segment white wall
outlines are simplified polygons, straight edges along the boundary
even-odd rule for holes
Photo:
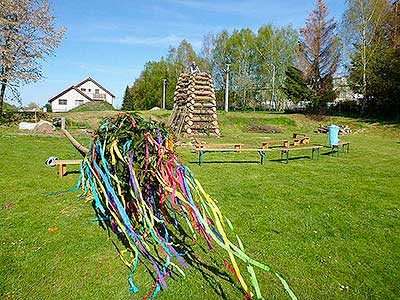
[[[98,89],[99,89],[99,94],[104,94],[106,95],[106,99],[105,99],[108,103],[113,104],[113,97],[104,90],[91,81],[88,81],[86,82],[80,86],[79,87],[80,90],[82,91],[82,88],[86,90],[82,92],[84,92],[85,93],[91,98],[93,98],[94,93],[95,95],[95,90]]]
[[[65,112],[70,110],[76,107],[76,100],[83,100],[83,103],[86,103],[90,101],[78,92],[73,89],[56,99],[51,102],[52,110],[54,112]],[[67,100],[67,105],[60,105],[59,102],[60,99],[64,99]]]

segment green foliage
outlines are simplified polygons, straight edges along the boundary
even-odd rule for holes
[[[133,107],[136,109],[150,109],[156,106],[160,108],[162,100],[162,93],[163,79],[168,79],[166,87],[166,108],[172,108],[175,88],[180,73],[188,71],[188,68],[191,61],[195,61],[202,72],[207,70],[207,62],[196,54],[191,44],[184,39],[177,48],[170,47],[166,58],[163,58],[159,61],[152,61],[145,64],[144,69],[140,75],[135,81],[133,85],[130,89],[130,94],[133,100]]]
[[[398,118],[400,114],[400,50],[381,43],[380,48],[375,54],[370,56],[369,66],[366,71],[366,89],[367,93],[365,97],[366,98],[364,104],[366,107],[363,113],[374,116],[382,116],[390,118]],[[356,52],[353,57],[352,66],[350,72],[350,82],[352,87],[355,92],[359,93],[363,93],[363,86],[359,84],[363,82],[363,69],[360,60],[360,52]]]
[[[398,71],[399,59],[398,47],[396,48],[396,42],[399,37],[399,33],[396,29],[399,25],[399,15],[395,11],[396,6],[387,0],[362,0],[358,1],[352,0],[348,2],[348,7],[344,15],[344,25],[345,30],[343,35],[346,40],[347,49],[350,62],[347,66],[350,73],[350,83],[353,91],[361,95],[361,113],[365,115],[383,115],[387,117],[395,117],[399,116],[398,91],[399,83],[399,75]]]
[[[135,109],[134,106],[134,101],[129,86],[127,86],[124,93],[122,106],[121,109],[121,110],[126,111],[132,111]]]
[[[224,90],[226,71],[226,64],[230,63],[230,103],[234,109],[262,108],[264,101],[272,99],[272,90],[275,89],[275,98],[280,99],[284,96],[282,87],[288,65],[293,64],[295,55],[295,47],[297,43],[297,34],[293,27],[277,28],[268,25],[261,27],[256,34],[250,29],[234,30],[231,34],[226,30],[214,35],[210,34],[204,38],[202,51],[201,55],[196,53],[188,41],[183,40],[177,48],[170,47],[167,56],[159,61],[149,62],[145,65],[144,69],[130,89],[135,109],[147,109],[161,105],[162,91],[162,79],[168,78],[166,93],[166,100],[167,108],[171,108],[173,104],[173,99],[176,83],[180,73],[188,71],[188,67],[191,61],[195,61],[201,71],[210,72],[213,76],[218,107],[223,107]],[[272,78],[275,70],[275,83]]]
[[[13,125],[17,125],[21,122],[25,121],[26,122],[34,122],[40,120],[50,120],[50,116],[46,113],[42,112],[25,112],[10,111],[6,112],[3,112],[0,116],[0,125],[4,125],[8,126]]]
[[[15,105],[5,102],[3,104],[3,111],[6,112],[14,112],[18,110],[18,109]]]
[[[297,34],[293,27],[289,26],[282,28],[276,28],[271,25],[267,25],[259,28],[256,34],[250,29],[233,30],[232,34],[225,30],[215,35],[206,36],[203,47],[206,51],[206,57],[210,62],[215,83],[216,90],[217,102],[222,106],[224,94],[223,91],[225,83],[226,70],[226,64],[230,63],[230,104],[234,109],[265,108],[265,102],[271,100],[273,96],[273,89],[275,92],[275,99],[282,99],[284,95],[282,87],[286,74],[287,67],[294,63],[295,51],[297,43]],[[278,102],[278,109],[284,108],[282,104]]]
[[[71,112],[76,112],[95,111],[105,111],[114,110],[113,106],[109,103],[105,101],[92,101],[82,104],[71,110]]]
[[[131,93],[135,109],[149,109],[156,106],[159,107],[161,106],[162,96],[162,80],[165,78],[169,78],[169,65],[164,59],[159,62],[154,61],[150,62],[147,62],[142,72],[139,77],[135,81],[131,89]],[[167,107],[172,107],[171,91],[171,87],[167,88]]]
[[[353,90],[358,93],[363,95],[362,104],[362,113],[375,116],[380,115],[392,118],[398,118],[400,115],[399,93],[400,85],[400,51],[396,44],[399,34],[393,28],[398,25],[399,17],[395,12],[390,4],[385,0],[365,0],[365,7],[362,11],[353,1],[351,2],[345,16],[346,24],[349,31],[354,33],[356,37],[351,57],[350,72],[350,83]],[[360,23],[354,15],[357,13],[370,17],[368,23]],[[366,29],[368,36],[363,36],[360,31],[360,27]]]
[[[46,103],[44,106],[47,110],[47,112],[52,112],[52,107],[50,103]]]
[[[283,89],[289,100],[296,104],[300,102],[308,101],[312,101],[313,96],[313,92],[307,85],[304,79],[302,71],[297,68],[293,66],[289,66],[286,72],[286,77]]]

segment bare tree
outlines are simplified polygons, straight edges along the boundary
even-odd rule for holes
[[[316,94],[317,106],[322,101],[326,101],[331,100],[332,96],[332,81],[334,73],[336,72],[340,57],[339,46],[339,40],[336,34],[336,24],[332,18],[328,20],[328,9],[323,0],[317,0],[316,9],[311,12],[305,27],[300,30],[299,57],[300,68],[303,72],[307,83]]]
[[[41,67],[40,62],[54,53],[64,35],[65,29],[56,29],[54,24],[55,16],[53,16],[47,0],[0,0],[0,113],[2,113],[2,109],[7,89],[12,94],[17,93],[17,89],[20,85],[39,80],[42,76]]]

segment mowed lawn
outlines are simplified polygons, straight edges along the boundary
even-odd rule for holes
[[[327,136],[313,133],[320,123],[350,124],[354,133],[341,138],[351,142],[350,153],[336,157],[321,155],[319,160],[309,160],[309,151],[292,154],[302,158],[290,160],[288,165],[279,161],[279,152],[273,153],[264,165],[260,165],[257,153],[235,154],[206,154],[204,166],[197,166],[197,156],[188,149],[178,149],[207,192],[217,199],[224,214],[230,218],[248,253],[256,259],[272,266],[283,275],[299,299],[400,299],[400,129],[398,125],[383,125],[345,118],[330,118],[314,121],[302,115],[251,113],[219,114],[223,138],[203,141],[238,142],[255,147],[268,139],[289,138],[294,131],[311,134],[311,144],[327,144]],[[22,135],[12,129],[2,128],[0,136],[0,299],[134,299],[136,295],[129,293],[127,279],[129,271],[120,260],[105,231],[91,220],[94,216],[91,205],[79,199],[79,192],[75,192],[46,196],[49,192],[73,189],[78,179],[78,167],[69,167],[70,172],[62,179],[58,177],[56,168],[47,168],[44,163],[50,155],[65,159],[79,158],[78,154],[65,138]],[[184,278],[176,276],[167,281],[169,288],[159,293],[157,299],[244,299],[239,290],[215,274],[193,266]],[[257,272],[265,299],[289,299],[282,287],[274,277]],[[140,268],[134,279],[141,289],[140,296],[147,292],[152,282],[145,269]],[[267,129],[267,125],[279,127],[282,132],[274,134],[252,132],[257,128]],[[13,207],[2,208],[7,203],[14,203]],[[206,261],[208,253],[202,253]],[[78,136],[84,142],[88,141]]]

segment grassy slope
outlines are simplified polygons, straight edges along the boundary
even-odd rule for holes
[[[263,167],[257,164],[258,154],[206,154],[206,164],[200,167],[192,163],[191,168],[209,193],[218,200],[223,212],[230,218],[249,253],[257,259],[273,266],[284,275],[300,299],[396,299],[400,291],[398,283],[400,276],[399,264],[400,228],[399,196],[400,192],[399,149],[400,132],[398,128],[364,123],[357,120],[340,118],[321,122],[347,123],[360,132],[342,138],[352,142],[351,153],[339,158],[322,155],[319,161],[306,159],[293,160],[287,165],[269,160]],[[8,131],[0,136],[1,155],[0,164],[0,205],[9,202],[15,203],[14,208],[0,210],[0,297],[10,299],[129,299],[126,279],[128,272],[121,262],[103,230],[90,220],[93,216],[91,207],[77,199],[78,193],[67,193],[63,195],[44,197],[47,192],[70,189],[75,183],[79,174],[71,173],[62,179],[58,178],[55,169],[46,168],[43,163],[52,154],[66,159],[78,156],[65,139],[56,137],[35,137],[14,135]],[[300,115],[244,114],[220,114],[220,121],[224,135],[219,142],[243,142],[248,145],[258,145],[267,138],[289,137],[293,131],[311,132],[319,124]],[[168,281],[170,288],[160,294],[159,299],[218,299],[222,298],[211,288],[219,283],[229,299],[238,299],[239,293],[220,278],[215,281],[203,277],[199,270],[193,268],[186,277]],[[264,294],[270,299],[287,299],[276,280],[270,277],[260,276]],[[279,126],[285,131],[276,135],[267,135],[260,133],[246,133],[248,124],[254,122]],[[196,162],[196,157],[188,149],[181,149],[183,156],[188,162]],[[142,270],[137,278],[139,285],[148,285],[150,281]],[[326,144],[326,136],[312,134],[312,142]],[[250,161],[245,163],[210,163],[214,161]],[[80,112],[68,115],[79,124]],[[166,118],[166,113],[156,111],[156,118]],[[95,113],[85,121],[97,122]],[[59,227],[59,231],[49,232],[48,227]],[[279,158],[276,152],[271,156],[272,160]]]

